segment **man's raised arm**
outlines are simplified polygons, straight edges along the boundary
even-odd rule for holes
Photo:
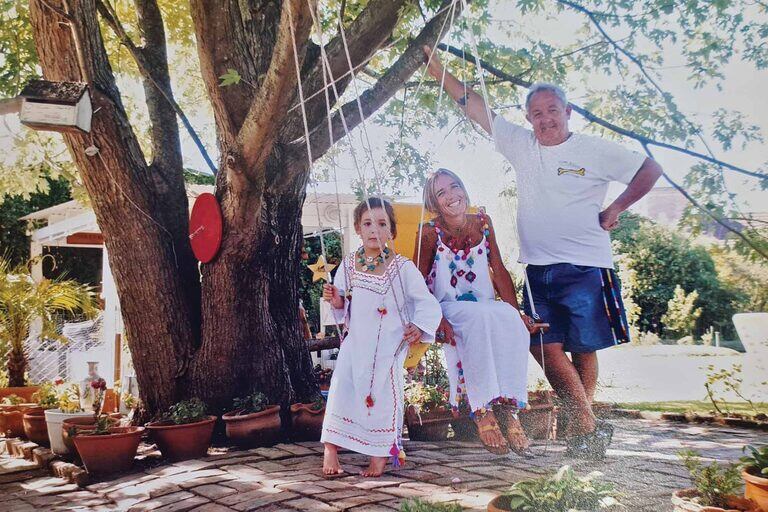
[[[446,70],[443,87],[449,96],[454,99],[469,118],[480,125],[488,134],[492,135],[492,124],[496,114],[488,109],[482,96],[477,93]],[[432,49],[428,46],[423,47],[428,65],[427,71],[433,78],[439,82],[443,79],[443,75],[444,69],[436,51],[432,54]],[[489,120],[489,112],[491,117]]]

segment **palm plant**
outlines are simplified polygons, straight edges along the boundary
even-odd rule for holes
[[[66,341],[56,330],[55,315],[63,313],[76,314],[81,313],[91,318],[97,312],[95,292],[92,287],[81,284],[73,280],[57,279],[44,279],[38,282],[34,280],[27,264],[21,264],[14,267],[6,258],[0,258],[0,355],[7,353],[8,386],[24,386],[28,361],[23,342],[29,337],[31,324],[38,318],[41,322],[41,337]]]

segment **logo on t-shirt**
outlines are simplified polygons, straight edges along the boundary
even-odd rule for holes
[[[566,174],[571,174],[581,176],[585,176],[586,171],[584,167],[577,169],[572,169],[560,167],[559,169],[558,167],[558,176],[560,176]]]

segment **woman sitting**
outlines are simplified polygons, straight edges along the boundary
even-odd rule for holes
[[[451,387],[450,398],[455,411],[465,407],[476,424],[484,446],[494,454],[506,454],[511,449],[521,455],[530,456],[529,443],[517,417],[518,408],[524,407],[527,397],[527,362],[533,321],[519,311],[514,284],[501,259],[490,218],[484,213],[468,214],[468,194],[462,181],[456,174],[446,169],[440,169],[427,180],[424,192],[425,208],[438,216],[422,228],[421,239],[415,260],[431,291],[441,304],[443,316],[435,338],[443,344]]]

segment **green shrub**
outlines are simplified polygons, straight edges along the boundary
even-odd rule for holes
[[[262,393],[256,392],[246,396],[234,399],[233,404],[234,410],[240,411],[239,414],[250,414],[260,412],[266,409],[268,405],[267,397]]]
[[[689,472],[699,496],[698,503],[704,506],[727,508],[727,497],[740,494],[742,482],[738,466],[733,464],[724,465],[713,462],[708,465],[704,464],[699,453],[691,450],[686,450],[678,454]]]
[[[193,398],[189,400],[178,402],[170,407],[164,418],[178,425],[198,422],[206,419],[206,405],[198,398]]]
[[[768,445],[763,445],[759,447],[749,445],[742,448],[745,453],[748,449],[751,454],[740,458],[740,467],[746,470],[753,475],[768,478]]]
[[[400,507],[400,512],[461,512],[465,509],[459,505],[454,503],[447,504],[441,503],[432,503],[418,499],[411,499],[402,503]]]

